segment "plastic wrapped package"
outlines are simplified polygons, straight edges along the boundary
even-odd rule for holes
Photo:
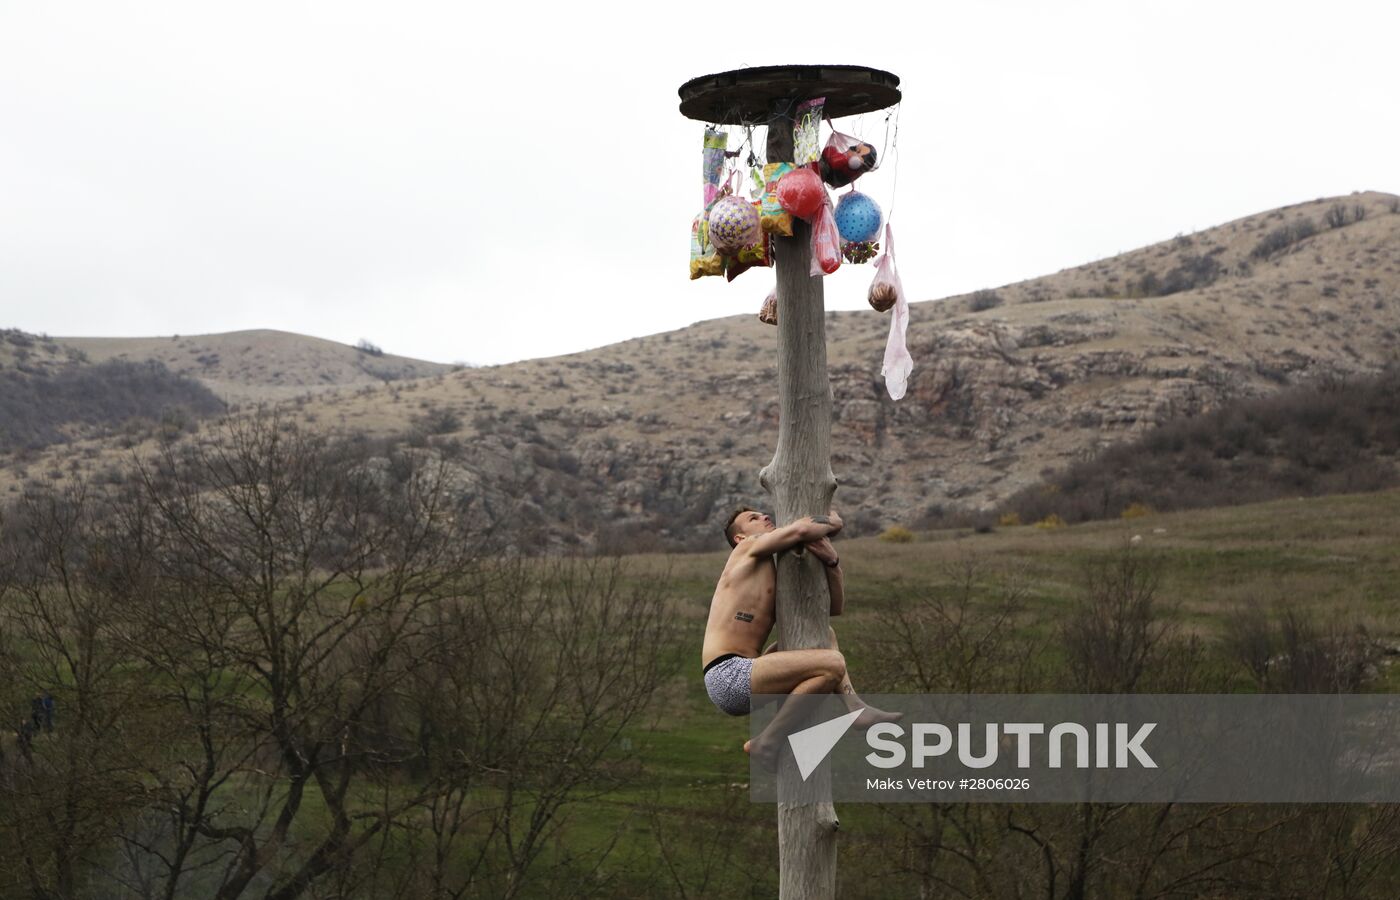
[[[704,185],[703,202],[705,208],[709,207],[719,195],[728,144],[728,133],[706,127],[704,134],[703,149],[703,181]]]
[[[760,202],[760,223],[763,231],[769,235],[792,236],[792,214],[783,208],[778,199],[778,184],[782,177],[793,170],[793,164],[785,162],[766,164],[763,171],[764,192]]]
[[[828,197],[821,207],[812,223],[811,246],[811,265],[810,274],[815,277],[834,273],[841,265],[841,243],[830,201]]]
[[[887,222],[885,230],[885,252],[877,264],[875,278],[870,288],[869,303],[879,311],[894,307],[882,370],[891,399],[898,400],[904,396],[913,366],[912,358],[907,349],[906,338],[909,317],[908,306],[895,263],[892,228]]]
[[[777,305],[776,288],[770,292],[764,301],[759,312],[758,319],[765,324],[773,325],[777,325]]]
[[[868,302],[878,312],[885,312],[895,306],[902,296],[902,286],[897,272],[892,241],[892,228],[887,224],[885,251],[876,264],[876,273],[868,292]]]
[[[877,155],[873,146],[854,137],[834,131],[821,152],[820,171],[821,177],[830,186],[839,188],[850,184],[867,172],[877,168]]]
[[[799,166],[817,163],[821,155],[820,128],[824,112],[824,96],[801,102],[797,107],[794,116],[793,133],[794,163]]]
[[[878,254],[880,249],[879,243],[871,241],[863,242],[851,242],[842,240],[842,256],[845,261],[854,264],[864,264],[875,258]]]
[[[740,249],[737,254],[725,257],[725,276],[728,281],[733,281],[737,276],[750,268],[772,266],[771,236],[761,233],[759,238],[754,244]]]
[[[709,242],[707,234],[706,216],[702,213],[693,220],[691,231],[689,272],[691,280],[706,276],[716,276],[724,274],[724,260]]]
[[[740,249],[736,255],[739,262],[755,266],[772,266],[772,247],[771,236],[761,233],[757,241]]]

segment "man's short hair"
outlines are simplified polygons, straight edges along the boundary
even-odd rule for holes
[[[738,517],[744,513],[750,511],[758,511],[754,508],[745,506],[740,506],[734,510],[727,520],[724,527],[724,534],[729,545],[732,549],[737,545],[735,524]]]

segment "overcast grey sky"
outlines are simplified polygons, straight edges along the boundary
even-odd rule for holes
[[[700,206],[700,125],[678,115],[676,88],[688,78],[741,66],[797,62],[855,63],[888,69],[903,78],[896,225],[901,276],[916,301],[1029,278],[1276,206],[1363,189],[1400,192],[1399,5],[1388,2],[1081,2],[708,4],[358,3],[40,3],[0,0],[0,325],[59,335],[149,335],[273,327],[352,343],[365,337],[396,353],[442,361],[494,363],[569,352],[758,308],[772,275],[757,269],[734,281],[687,281],[688,225]],[[845,266],[827,281],[827,308],[862,309],[872,267]],[[889,209],[895,168],[889,163],[860,184]],[[866,139],[883,140],[883,118],[867,116]]]

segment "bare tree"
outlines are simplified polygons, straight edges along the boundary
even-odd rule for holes
[[[112,623],[123,600],[130,571],[140,563],[116,551],[123,535],[96,513],[96,503],[82,486],[64,491],[39,489],[25,495],[6,522],[0,542],[0,682],[23,687],[25,699],[50,691],[57,705],[58,725],[33,737],[23,753],[8,760],[0,779],[0,883],[7,895],[24,893],[35,898],[69,898],[79,890],[86,862],[94,850],[108,842],[136,801],[144,722],[148,717],[142,694],[143,674],[128,671]]]
[[[428,452],[388,452],[363,441],[333,441],[304,433],[273,416],[237,420],[201,442],[167,443],[112,495],[36,498],[12,526],[0,579],[0,648],[7,674],[37,685],[63,684],[64,728],[37,756],[45,776],[6,779],[9,803],[0,805],[4,876],[36,897],[77,897],[85,877],[138,897],[515,896],[536,873],[567,805],[616,783],[618,736],[648,702],[660,676],[661,593],[653,581],[630,579],[620,564],[496,560],[490,531],[454,484],[453,468]],[[429,891],[404,866],[422,847],[430,833],[435,855]],[[577,860],[559,864],[576,875]]]

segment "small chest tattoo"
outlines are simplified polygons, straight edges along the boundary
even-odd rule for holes
[[[745,622],[752,622],[754,619],[754,615],[746,612],[737,612],[734,619]]]

